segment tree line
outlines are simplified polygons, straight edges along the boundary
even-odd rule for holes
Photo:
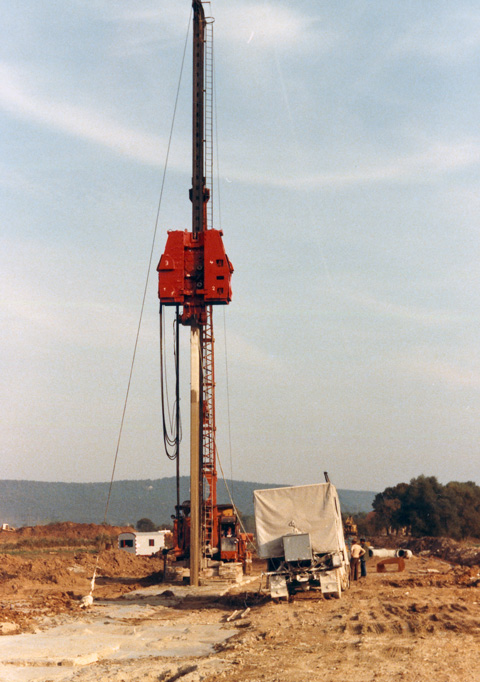
[[[434,476],[428,477],[422,475],[413,479],[408,483],[400,483],[393,487],[389,487],[375,496],[373,503],[374,514],[373,523],[377,532],[386,528],[388,533],[404,532],[417,537],[426,536],[438,537],[445,536],[458,540],[470,537],[480,538],[480,487],[471,481],[461,482],[452,481],[443,486]]]

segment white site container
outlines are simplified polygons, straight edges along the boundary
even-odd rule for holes
[[[165,547],[165,536],[170,531],[164,530],[152,532],[123,532],[118,535],[118,548],[127,552],[140,556],[149,556],[157,552]]]

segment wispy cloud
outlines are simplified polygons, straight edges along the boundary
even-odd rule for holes
[[[187,3],[167,3],[147,2],[140,4],[120,6],[107,2],[102,5],[101,17],[107,17],[115,26],[115,40],[110,43],[110,53],[123,58],[133,56],[139,56],[143,58],[147,55],[155,53],[174,43],[179,42],[183,43],[189,22],[189,15],[191,11],[191,5]]]
[[[104,11],[116,22],[121,22],[127,24],[136,24],[155,25],[154,30],[158,36],[158,25],[162,26],[171,33],[183,28],[191,10],[191,4],[171,3],[164,3],[161,7],[157,2],[144,3],[140,6],[138,5],[126,5],[121,8],[115,7],[109,2],[104,4]]]
[[[347,170],[326,171],[317,173],[309,171],[308,164],[304,162],[304,168],[299,173],[294,166],[280,175],[277,170],[269,169],[252,171],[245,165],[239,164],[234,168],[228,168],[225,173],[228,178],[246,182],[257,183],[280,188],[290,188],[294,186],[299,189],[309,190],[320,187],[339,188],[363,184],[384,183],[405,183],[416,182],[429,183],[446,174],[471,168],[480,164],[480,139],[472,138],[467,140],[449,143],[435,142],[428,144],[422,152],[411,154],[406,153],[402,156],[392,159],[386,158],[353,166]],[[232,157],[238,160],[242,155],[242,151]],[[272,168],[276,168],[276,164],[272,161]]]
[[[31,239],[2,237],[0,241],[0,266],[2,273],[2,281],[0,303],[0,317],[2,321],[2,342],[14,356],[43,354],[45,349],[64,345],[88,348],[131,348],[138,323],[141,287],[136,287],[135,292],[117,297],[103,279],[100,270],[92,277],[91,266],[92,258],[88,259],[88,251],[76,251],[74,259],[72,250],[63,244],[45,244],[42,239]],[[142,340],[147,336],[150,347],[156,347],[158,326],[150,321],[142,327]],[[18,265],[29,264],[27,268]],[[147,310],[144,317],[151,313]]]
[[[393,46],[393,51],[398,54],[409,54],[436,59],[460,61],[470,57],[480,49],[480,10],[467,11],[463,9],[457,9],[452,5],[445,5],[449,9],[445,12],[438,11],[428,13],[428,19],[412,25],[402,38]]]
[[[3,329],[5,348],[10,347],[15,356],[20,356],[24,352],[29,356],[44,352],[45,347],[59,346],[63,344],[94,348],[125,347],[131,346],[136,326],[135,314],[112,304],[108,301],[103,302],[85,298],[66,303],[62,292],[48,292],[45,287],[34,291],[31,282],[20,282],[15,278],[4,278],[2,288],[2,300],[0,306],[3,322]]]
[[[352,172],[340,172],[332,174],[322,174],[302,179],[301,184],[305,186],[311,187],[317,184],[323,184],[336,186],[376,182],[409,182],[414,181],[429,182],[439,176],[444,174],[461,170],[480,164],[480,142],[477,138],[469,140],[449,143],[435,142],[426,147],[422,152],[408,155],[388,161],[361,167]]]
[[[270,49],[274,48],[278,53],[294,48],[301,51],[314,48],[321,51],[329,49],[336,40],[336,33],[327,27],[320,27],[318,15],[313,16],[304,14],[292,5],[273,4],[264,2],[246,2],[239,5],[229,3],[227,8],[218,8],[221,24],[220,40],[233,44],[248,44],[259,48]]]
[[[415,375],[427,380],[432,383],[441,383],[446,384],[455,389],[467,388],[480,389],[480,370],[477,362],[472,362],[472,357],[466,362],[462,362],[458,360],[451,361],[433,358],[431,351],[423,350],[417,355],[412,353],[407,356],[404,355],[397,358],[397,364],[405,374]]]
[[[228,340],[228,353],[230,357],[236,358],[235,363],[239,368],[262,370],[269,372],[273,372],[280,369],[283,364],[283,360],[269,353],[262,347],[254,343],[243,336],[238,334],[230,333]]]
[[[211,2],[204,5],[207,16],[212,15],[218,24],[219,30],[215,30],[215,41],[237,48],[248,45],[256,50],[274,50],[279,53],[293,49],[303,52],[307,50],[326,51],[338,40],[336,32],[320,21],[317,14],[311,15],[304,14],[291,4],[260,2],[256,0],[246,0],[240,4]],[[118,54],[139,54],[159,47],[163,48],[174,41],[183,40],[188,24],[190,5],[165,3],[159,8],[158,3],[145,2],[139,7],[112,8],[110,3],[105,4],[103,14],[116,24],[120,32],[116,37],[116,45],[111,47]]]
[[[33,191],[40,191],[40,187],[35,187],[32,182],[28,179],[24,173],[12,169],[0,161],[0,187],[7,189],[30,194]]]
[[[160,167],[164,160],[167,143],[160,136],[146,133],[125,125],[103,113],[93,109],[76,105],[45,95],[38,86],[32,86],[32,78],[10,64],[0,62],[0,108],[11,116],[45,126],[71,136],[95,143],[138,162]],[[241,159],[246,156],[245,145],[238,153],[228,153],[227,156],[236,160],[235,167],[224,169],[230,179],[276,187],[291,187],[293,182],[296,187],[307,190],[316,187],[341,187],[368,183],[409,182],[413,180],[427,182],[443,174],[471,167],[480,164],[480,141],[475,138],[448,143],[432,142],[421,152],[390,160],[380,160],[351,169],[316,173],[305,170],[292,176],[292,172],[280,175],[274,169],[276,165],[273,160],[270,169],[267,157],[263,159],[264,169],[252,171],[248,163],[241,164]],[[176,154],[171,158],[170,167],[183,171],[188,170],[185,161],[189,153],[189,141],[175,141]]]
[[[465,318],[459,313],[438,309],[431,309],[419,306],[399,304],[379,297],[367,292],[353,289],[346,290],[342,289],[339,293],[345,298],[355,304],[358,309],[364,309],[373,312],[377,315],[390,318],[396,319],[400,321],[416,323],[426,327],[433,327],[457,325],[461,323],[465,323]]]
[[[68,135],[83,139],[108,148],[118,154],[139,162],[155,166],[161,165],[165,159],[166,141],[158,136],[145,133],[129,127],[100,112],[46,96],[31,84],[31,79],[20,70],[6,63],[0,63],[0,109],[16,118],[40,124]],[[179,154],[177,166],[184,170],[184,165]]]

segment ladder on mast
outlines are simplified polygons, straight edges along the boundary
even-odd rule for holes
[[[215,382],[214,365],[214,348],[213,315],[212,306],[206,306],[206,321],[203,327],[202,360],[202,386],[203,420],[202,438],[203,442],[203,460],[202,464],[203,482],[202,546],[204,554],[209,554],[216,543],[215,532],[215,511],[217,503],[216,492],[217,475],[216,466]],[[213,21],[207,17],[205,28],[204,63],[204,159],[206,187],[210,189],[210,196],[206,206],[206,228],[211,229],[213,224],[213,113]]]

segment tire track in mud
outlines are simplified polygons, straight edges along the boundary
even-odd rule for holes
[[[471,672],[480,662],[480,599],[473,590],[432,590],[431,586],[405,585],[407,589],[371,580],[366,586],[355,587],[338,600],[299,601],[292,604],[266,604],[252,611],[252,626],[223,648],[224,671],[215,678],[206,678],[211,682],[224,679],[233,682],[325,682],[352,677],[358,682],[387,681],[413,679],[417,682],[471,682]]]
[[[369,600],[368,608],[363,611],[355,601],[349,605],[342,605],[340,612],[331,618],[334,625],[328,623],[325,627],[325,634],[335,633],[349,635],[391,635],[406,636],[428,634],[445,631],[476,635],[480,634],[480,609],[477,604],[470,608],[464,604],[456,602],[443,602],[435,603],[430,600],[424,601],[420,599],[411,602],[397,603],[377,597],[374,604]]]

